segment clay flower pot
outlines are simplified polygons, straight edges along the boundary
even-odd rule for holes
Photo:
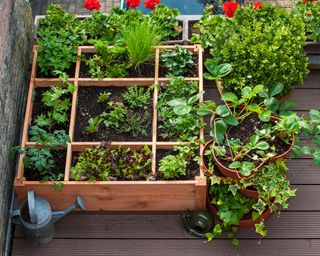
[[[267,208],[257,220],[253,221],[253,220],[251,216],[251,212],[250,212],[243,217],[240,221],[238,227],[243,228],[251,228],[255,226],[255,224],[259,224],[262,220],[265,220],[269,219],[272,214],[270,208]],[[218,215],[218,209],[216,205],[211,204],[211,200],[208,193],[207,194],[207,208],[210,213],[220,222],[222,222],[219,216]]]
[[[213,175],[209,170],[209,168],[205,161],[204,162],[205,157],[205,153],[213,143],[214,141],[213,139],[206,143],[206,144],[203,149],[201,153],[201,161],[204,168],[204,174],[207,176],[213,176]]]

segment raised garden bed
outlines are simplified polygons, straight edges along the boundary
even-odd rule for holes
[[[69,82],[74,83],[75,87],[72,97],[71,112],[67,133],[71,139],[66,148],[65,167],[62,181],[46,182],[35,180],[26,172],[33,172],[24,168],[23,159],[25,155],[20,155],[18,171],[15,181],[15,191],[19,200],[24,199],[28,190],[34,190],[38,195],[47,198],[54,210],[63,209],[74,201],[76,195],[83,195],[87,210],[94,211],[100,210],[109,211],[157,211],[200,210],[206,208],[206,179],[204,175],[202,165],[192,165],[196,169],[190,176],[195,178],[166,180],[158,174],[157,163],[163,155],[170,153],[174,146],[183,145],[187,143],[174,140],[158,141],[157,137],[158,129],[158,87],[154,86],[151,91],[151,98],[148,106],[151,120],[150,129],[142,141],[137,135],[135,140],[132,136],[115,137],[113,132],[101,135],[94,139],[89,136],[84,136],[84,125],[80,124],[81,106],[86,105],[88,109],[94,109],[96,98],[94,91],[99,92],[104,91],[109,92],[113,95],[120,95],[122,91],[134,85],[145,88],[162,83],[168,83],[170,79],[166,77],[159,77],[160,52],[166,49],[174,49],[176,46],[160,46],[155,49],[154,76],[142,78],[113,78],[95,79],[79,77],[81,64],[81,54],[94,51],[94,46],[80,46],[78,50],[78,60],[75,66],[75,77],[70,78]],[[123,148],[130,148],[138,151],[147,145],[152,151],[151,173],[155,178],[151,180],[119,181],[97,181],[93,182],[83,181],[75,181],[70,173],[70,169],[75,165],[75,156],[89,148],[101,145],[101,140],[108,141],[106,148],[118,149],[120,145]],[[37,51],[34,47],[34,57],[30,84],[21,147],[37,146],[35,142],[29,141],[28,132],[32,123],[33,108],[38,106],[39,102],[35,103],[33,95],[35,91],[44,90],[55,85],[59,79],[45,78],[36,78]],[[199,91],[203,91],[202,76],[202,48],[198,45],[185,46],[188,50],[192,51],[196,57],[197,67],[194,77],[185,78],[186,81],[196,81]],[[203,140],[204,134],[203,127],[199,133],[199,138]],[[62,187],[61,191],[52,188],[58,184]],[[197,145],[199,154],[202,150],[203,145]],[[64,166],[64,162],[58,165]]]

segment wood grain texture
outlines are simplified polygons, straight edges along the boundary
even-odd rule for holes
[[[57,231],[56,238],[63,239],[73,238],[84,239],[117,239],[115,238],[127,239],[131,238],[144,239],[150,238],[155,239],[167,238],[174,239],[192,238],[194,237],[186,233],[184,229],[178,213],[138,214],[119,213],[115,212],[114,214],[102,213],[104,214],[94,213],[89,214],[85,213],[81,214],[75,213],[67,216],[56,224]],[[282,212],[279,217],[275,214],[265,223],[268,234],[267,239],[289,238],[291,239],[320,238],[320,212]],[[237,238],[260,238],[253,229],[244,228],[239,230],[237,234]],[[24,237],[20,227],[16,228],[15,237]]]
[[[235,256],[239,255],[254,256],[262,255],[267,256],[319,256],[320,246],[320,239],[292,239],[270,240],[260,240],[256,239],[244,240],[240,240],[240,245],[237,247],[233,247],[229,240],[220,239],[210,243],[205,243],[201,240],[194,239],[190,240],[176,240],[166,239],[156,240],[148,239],[144,240],[136,239],[125,239],[127,240],[115,239],[108,240],[102,239],[88,240],[82,239],[74,239],[70,240],[60,239],[55,239],[47,245],[43,246],[38,246],[32,245],[24,239],[15,239],[13,244],[12,255],[15,256],[21,255],[22,256],[78,256],[100,256],[110,255],[114,256],[121,255],[136,256],[147,255],[158,256],[162,255],[169,256]]]

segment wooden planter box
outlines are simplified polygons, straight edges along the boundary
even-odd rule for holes
[[[83,151],[86,147],[100,145],[100,142],[74,142],[74,135],[75,123],[77,107],[78,91],[80,87],[91,86],[107,87],[112,86],[126,87],[131,85],[148,86],[162,82],[170,81],[168,78],[158,76],[159,72],[159,57],[161,49],[173,49],[175,46],[160,46],[156,48],[155,65],[155,76],[148,78],[107,78],[102,80],[86,78],[79,78],[79,73],[81,61],[79,57],[76,66],[75,77],[69,79],[75,83],[76,88],[73,94],[72,101],[69,135],[71,140],[67,147],[66,164],[63,183],[64,187],[62,191],[54,191],[52,188],[53,182],[27,181],[24,176],[23,155],[20,156],[18,170],[14,184],[16,194],[19,201],[25,198],[27,190],[35,190],[37,195],[45,197],[50,203],[54,210],[59,210],[64,208],[74,202],[76,195],[82,195],[85,201],[87,210],[94,211],[102,210],[107,211],[163,211],[200,210],[206,208],[206,178],[204,175],[202,164],[200,167],[200,175],[191,180],[175,181],[112,181],[86,182],[70,181],[70,170],[73,152]],[[152,150],[153,154],[152,165],[152,172],[157,172],[156,167],[156,153],[158,149],[170,149],[175,145],[186,144],[179,142],[161,142],[157,141],[157,106],[158,90],[155,85],[153,96],[152,140],[145,142],[119,142],[115,141],[111,142],[110,147],[116,148],[120,145],[127,147],[139,149],[144,145],[148,145]],[[21,147],[37,145],[28,141],[28,130],[31,123],[33,102],[33,92],[38,87],[49,87],[54,85],[59,80],[54,78],[45,79],[35,78],[36,68],[37,52],[34,47],[34,55],[31,78],[27,102]],[[199,87],[199,91],[203,91],[202,72],[202,55],[203,49],[198,45],[184,46],[198,55],[198,68],[197,77],[186,78],[186,80],[193,80],[198,82]],[[78,57],[84,52],[94,51],[94,48],[89,46],[83,46],[78,48]],[[200,139],[204,139],[204,129],[200,129]],[[199,154],[202,150],[204,145],[199,145]]]

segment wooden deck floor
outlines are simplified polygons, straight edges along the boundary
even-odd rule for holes
[[[101,213],[73,213],[56,224],[57,231],[55,239],[46,246],[33,246],[26,241],[21,232],[20,228],[16,228],[11,255],[28,255],[37,256],[64,255],[68,256],[77,255],[182,255],[252,255],[256,256],[295,255],[299,256],[306,255],[320,255],[320,169],[315,166],[310,158],[292,159],[288,164],[289,166],[288,176],[293,186],[298,189],[296,197],[291,200],[289,209],[281,213],[280,217],[274,216],[265,223],[268,231],[268,238],[260,239],[252,229],[242,229],[237,236],[240,240],[240,245],[234,248],[228,239],[222,238],[210,243],[206,243],[185,233],[178,213]],[[302,114],[306,113],[311,108],[320,108],[320,70],[313,70],[303,86],[297,87],[289,99],[296,101],[298,105],[295,110]],[[207,86],[207,93],[210,97],[217,98],[217,91]]]

